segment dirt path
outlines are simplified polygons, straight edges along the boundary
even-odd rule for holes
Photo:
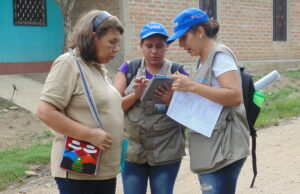
[[[249,186],[252,179],[252,170],[251,157],[249,157],[243,169],[238,183],[237,192],[239,194],[255,194],[259,193],[268,194],[295,194],[300,193],[300,121],[300,116],[285,123],[282,123],[278,126],[266,128],[259,130],[257,142],[258,174],[255,185],[255,188],[250,189]],[[0,193],[1,194],[14,194],[18,193],[35,194],[58,194],[58,192],[52,178],[48,174],[40,177],[28,179],[25,184],[16,188],[11,187],[6,191]],[[189,158],[187,155],[183,160],[182,164],[175,187],[174,194],[195,194],[200,193],[200,188],[195,174],[192,174],[189,168]],[[120,176],[118,176],[117,190],[117,194],[122,194],[122,185]]]

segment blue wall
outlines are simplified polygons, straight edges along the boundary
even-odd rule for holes
[[[51,61],[61,54],[63,48],[64,36],[64,28],[63,17],[59,5],[52,0],[46,0],[47,16],[47,26],[15,26],[13,23],[13,0],[0,0],[0,62],[22,62],[45,61]]]

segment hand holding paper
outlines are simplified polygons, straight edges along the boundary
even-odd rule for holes
[[[176,73],[172,75],[172,79],[174,80],[172,85],[172,89],[175,90],[185,92],[189,92],[188,89],[190,85],[191,87],[192,80],[187,76],[178,72],[176,72]]]

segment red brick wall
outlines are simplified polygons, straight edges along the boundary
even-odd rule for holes
[[[199,7],[198,1],[192,0],[184,0],[180,1],[168,0],[155,0],[151,1],[147,0],[129,0],[129,15],[130,13],[128,28],[126,28],[130,30],[130,35],[126,37],[130,42],[128,50],[125,54],[125,59],[129,59],[134,58],[141,55],[139,48],[139,44],[140,40],[139,35],[141,28],[147,23],[151,21],[155,21],[164,24],[167,28],[170,35],[173,31],[173,26],[172,22],[174,18],[181,10],[192,7]],[[168,52],[167,57],[171,59],[176,59],[177,61],[184,62],[190,61],[190,57],[181,49],[180,50],[177,43],[171,45]]]
[[[290,59],[297,56],[299,59],[299,37],[300,33],[299,24],[299,16],[300,2],[295,0],[290,2],[288,5],[288,26],[287,41],[273,41],[273,6],[272,1],[266,0],[238,1],[236,0],[227,0],[221,2],[219,12],[220,17],[217,19],[221,21],[221,38],[223,42],[232,48],[240,60],[259,60],[270,59],[274,60],[279,59]]]
[[[218,20],[221,25],[219,39],[232,48],[239,60],[275,60],[300,58],[300,23],[298,18],[300,18],[300,1],[294,0],[288,1],[288,28],[287,41],[273,41],[273,2],[269,0],[223,0],[218,2]],[[155,21],[163,23],[167,27],[170,34],[172,33],[172,19],[183,9],[193,7],[199,7],[199,1],[194,0],[186,1],[176,1],[166,0],[156,1],[138,0],[129,0],[129,24],[130,36],[125,37],[130,39],[130,46],[125,54],[125,58],[128,59],[140,55],[138,44],[139,42],[139,33],[142,26],[149,21]],[[170,46],[167,57],[173,60],[186,63],[193,63],[198,59],[191,57],[184,51],[178,47],[178,40]]]
[[[271,64],[276,64],[284,67],[290,63],[293,63],[293,67],[300,66],[300,0],[288,0],[288,6],[287,41],[273,41],[273,1],[269,0],[218,0],[217,18],[221,25],[218,41],[219,39],[233,49],[238,59],[247,66],[258,66],[261,68],[267,67]],[[141,56],[141,52],[139,49],[139,34],[142,26],[151,21],[163,23],[167,28],[170,35],[173,31],[173,26],[172,22],[174,18],[181,10],[192,7],[199,8],[199,0],[193,0],[123,0],[119,2],[118,0],[81,0],[76,2],[73,11],[73,22],[78,14],[91,9],[104,9],[115,15],[119,16],[125,25],[125,32],[121,50],[118,59],[113,61],[113,71],[123,61]],[[197,61],[197,57],[191,57],[182,49],[178,45],[178,41],[175,41],[170,47],[166,58],[188,64],[193,64]],[[256,67],[251,69],[258,69]]]
[[[290,54],[289,58],[296,58],[300,59],[300,17],[300,1],[298,0],[292,0],[290,4],[290,8],[289,28],[290,32],[288,35],[288,37],[290,42],[290,46],[289,50]]]

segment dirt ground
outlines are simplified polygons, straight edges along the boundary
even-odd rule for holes
[[[274,126],[258,130],[257,148],[258,168],[258,174],[254,188],[250,189],[249,186],[252,179],[252,174],[251,157],[249,157],[243,169],[238,182],[237,193],[246,194],[255,194],[259,193],[274,194],[295,194],[300,193],[300,127],[300,117],[295,117],[288,121],[282,122],[277,126]],[[29,112],[19,107],[18,110],[9,110],[0,109],[0,127],[1,136],[0,151],[18,145],[28,146],[39,137],[47,135],[49,132],[47,127],[43,124],[33,115]],[[10,185],[7,190],[0,192],[0,194],[15,194],[19,193],[26,194],[59,194],[56,186],[49,172],[49,165],[44,171],[39,171],[40,167],[34,166],[32,168],[37,171],[37,176],[27,178],[21,183]],[[191,173],[189,166],[189,156],[185,156],[183,160],[176,183],[174,191],[175,194],[193,194],[200,193],[200,187],[195,174]],[[119,174],[117,185],[117,194],[122,194],[122,184],[120,175]]]
[[[3,107],[0,106],[0,128],[1,138],[0,147],[0,151],[13,147],[17,145],[20,145],[25,148],[31,145],[42,136],[49,134],[49,131],[46,125],[43,124],[37,117],[27,110],[26,110],[21,107],[13,105],[8,104]],[[0,97],[0,103],[5,101]],[[11,110],[9,109],[16,109],[17,110]]]

